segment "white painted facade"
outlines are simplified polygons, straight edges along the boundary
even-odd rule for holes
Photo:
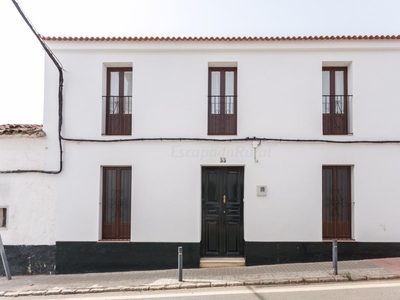
[[[56,178],[54,175],[36,174],[0,174],[0,207],[7,209],[7,213],[6,228],[0,228],[0,234],[5,245],[55,245],[56,194]],[[0,161],[1,171],[6,170],[13,170],[42,169],[51,168],[53,165],[46,160],[53,158],[53,151],[48,144],[49,140],[45,137],[2,136],[0,139]]]
[[[400,108],[397,73],[400,68],[400,40],[346,41],[317,41],[229,42],[47,42],[65,68],[63,128],[63,138],[106,140],[116,138],[240,138],[253,137],[285,139],[310,139],[344,141],[363,140],[400,140],[400,119],[397,115]],[[400,236],[400,160],[398,156],[400,144],[339,144],[292,142],[262,142],[258,149],[256,163],[251,141],[240,142],[150,141],[98,143],[64,141],[64,169],[60,175],[1,175],[0,188],[10,208],[10,226],[1,233],[6,244],[52,244],[56,241],[99,241],[101,236],[102,166],[132,166],[131,242],[201,242],[201,166],[244,166],[244,238],[246,242],[322,241],[322,165],[352,165],[352,238],[359,242],[400,242]],[[1,158],[2,169],[25,167],[35,161],[35,167],[55,170],[58,166],[58,71],[47,57],[45,75],[45,111],[44,128],[47,138],[30,140],[16,138],[0,140],[6,151],[6,157]],[[207,136],[208,67],[227,65],[237,65],[238,117],[237,136]],[[351,124],[353,134],[344,136],[327,136],[322,134],[322,66],[348,66],[348,94],[353,95]],[[104,105],[101,97],[105,95],[106,69],[112,66],[131,66],[133,70],[132,136],[104,136]],[[256,185],[267,185],[267,197],[256,197]],[[27,184],[21,187],[18,183],[23,176]],[[20,144],[20,151],[8,151]],[[26,194],[30,202],[29,206],[24,205]],[[220,157],[226,157],[226,163],[220,163]]]

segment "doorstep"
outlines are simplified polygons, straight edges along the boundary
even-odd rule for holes
[[[238,267],[245,266],[245,258],[243,257],[202,257],[200,260],[200,268],[214,268],[233,267]]]

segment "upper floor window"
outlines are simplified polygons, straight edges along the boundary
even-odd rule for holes
[[[348,94],[348,84],[347,67],[323,67],[322,72],[323,73],[322,88],[323,131],[323,135],[342,135],[349,134],[349,120],[350,116],[349,114],[352,96]]]
[[[210,67],[209,70],[208,99],[208,135],[237,135],[237,68],[229,67],[224,68]]]
[[[105,97],[106,103],[106,135],[131,135],[132,119],[132,68],[124,67],[122,68],[107,68],[107,93]]]

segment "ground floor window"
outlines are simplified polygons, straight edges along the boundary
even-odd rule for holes
[[[3,207],[1,208],[0,209],[0,228],[5,228],[7,224],[7,208]]]
[[[323,239],[351,239],[351,178],[351,166],[323,166],[322,175],[322,190],[323,212]]]
[[[103,167],[103,184],[102,219],[102,240],[130,240],[131,216],[131,167]]]

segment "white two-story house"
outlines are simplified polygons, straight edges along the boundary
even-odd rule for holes
[[[339,260],[400,256],[400,138],[399,97],[400,36],[369,36],[364,37],[204,38],[110,38],[43,37],[63,66],[62,102],[59,101],[59,72],[51,60],[46,58],[44,137],[36,150],[43,154],[43,169],[58,170],[60,161],[58,122],[62,116],[61,136],[63,170],[58,174],[0,174],[16,190],[15,181],[29,181],[32,187],[49,186],[43,190],[36,188],[36,198],[43,192],[49,209],[42,210],[40,205],[14,208],[15,204],[33,195],[15,193],[1,200],[7,208],[10,227],[0,232],[10,252],[18,245],[30,245],[30,237],[14,239],[15,223],[31,222],[38,233],[50,225],[51,234],[38,237],[52,254],[51,264],[58,273],[97,271],[176,268],[177,246],[183,246],[185,267],[199,267],[202,258],[239,257],[248,265],[331,260],[332,239],[339,240]],[[21,219],[25,209],[52,222],[34,223],[33,219]],[[7,138],[7,143],[20,143],[20,137]]]

